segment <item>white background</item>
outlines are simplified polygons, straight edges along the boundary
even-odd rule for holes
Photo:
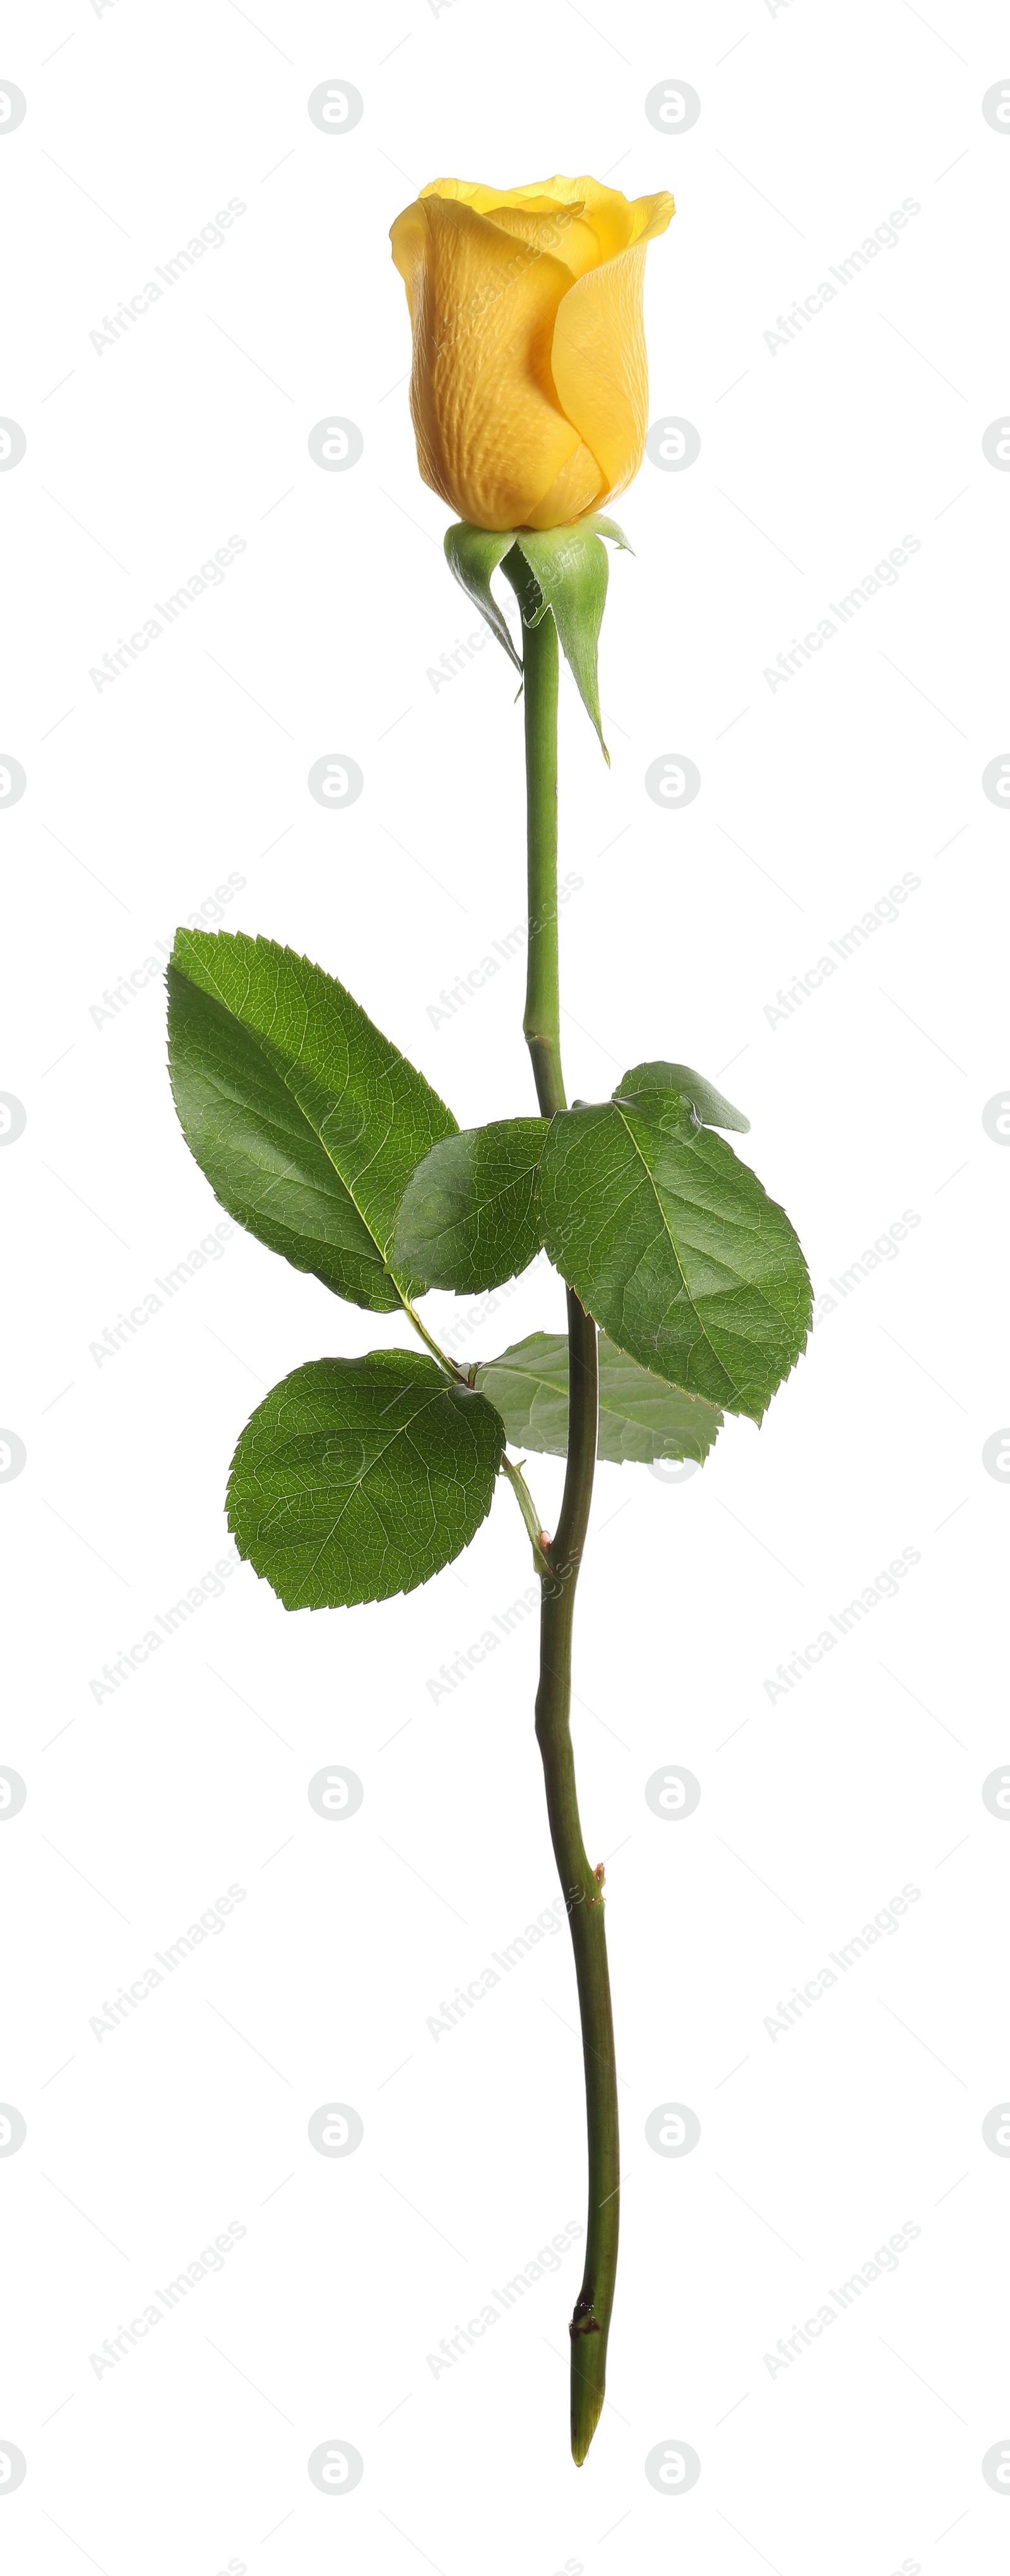
[[[132,2576],[326,2570],[778,2570],[782,2576],[1005,2568],[1010,2505],[982,2479],[982,2454],[1009,2435],[1006,2164],[982,2143],[982,2118],[1008,2091],[1006,1836],[980,1785],[1010,1754],[1004,1680],[1008,1498],[980,1453],[1008,1417],[1003,1213],[1010,1163],[981,1117],[1006,1080],[1007,822],[980,775],[1007,746],[1005,600],[1010,482],[981,451],[1008,393],[1005,200],[1010,138],[982,118],[982,94],[1010,72],[1003,12],[897,0],[715,0],[711,7],[399,0],[352,7],[27,0],[6,10],[1,67],[29,108],[0,144],[6,277],[1,410],[26,430],[24,460],[0,477],[4,595],[2,740],[28,784],[0,821],[7,968],[0,1084],[28,1113],[1,1161],[9,1288],[0,1413],[28,1456],[0,1493],[8,1600],[1,1758],[28,1786],[4,1829],[2,2097],[24,2114],[26,2144],[0,2164],[5,2295],[0,2430],[29,2466],[0,2509],[11,2569]],[[651,404],[698,425],[701,456],[680,474],[646,466],[619,510],[637,555],[614,558],[601,656],[611,772],[564,677],[561,865],[585,881],[563,916],[568,1090],[603,1097],[627,1064],[666,1055],[721,1077],[753,1120],[745,1152],[797,1223],[819,1295],[909,1208],[920,1224],[823,1317],[761,1430],[729,1422],[705,1471],[680,1483],[604,1466],[576,1626],[577,1753],[587,1845],[606,1860],[627,2182],[606,2414],[580,2474],[567,2455],[568,2326],[582,2245],[437,2378],[426,2358],[584,2208],[582,2079],[568,1934],[546,1939],[447,2035],[427,2024],[556,1894],[532,1721],[534,1621],[437,1701],[427,1682],[530,1585],[529,1549],[507,1493],[459,1565],[407,1600],[291,1618],[245,1567],[155,1657],[98,1700],[90,1681],[226,1553],[223,1493],[233,1442],[261,1391],[303,1360],[402,1340],[393,1321],[340,1305],[240,1232],[102,1366],[90,1348],[220,1217],[180,1137],[167,1085],[160,975],[99,1021],[94,1009],[235,871],[228,926],[272,934],[338,973],[469,1124],[532,1107],[518,961],[437,1025],[429,1007],[523,916],[521,708],[494,644],[437,691],[427,674],[475,623],[441,560],[445,510],[417,479],[406,399],[409,323],[385,237],[394,214],[435,173],[526,183],[558,168],[677,195],[676,223],[648,254]],[[543,1265],[488,1311],[431,1303],[469,1360],[561,1320],[561,1288]],[[225,2266],[99,2378],[89,2358],[234,2219],[247,2229]],[[905,1548],[921,1561],[825,1663],[772,1701],[764,1681]],[[223,1929],[104,2037],[91,2020],[234,1881],[248,1892]],[[88,336],[235,195],[246,207],[225,241],[100,353]],[[88,674],[235,531],[247,550],[113,685]],[[922,2233],[821,2339],[772,2377],[764,2358],[909,2219]],[[765,1009],[908,870],[922,882],[892,922],[779,1023]],[[921,211],[854,281],[775,354],[763,334],[908,197]],[[763,673],[910,531],[920,552],[781,688]],[[764,2022],[908,1882],[920,1901],[784,2035]],[[328,813],[306,791],[311,761],[340,750],[365,773],[354,808]],[[702,1782],[695,1815],[670,1826],[645,1806],[645,1778],[673,1761]],[[329,2099],[357,2107],[365,2140],[346,2161],[315,2154],[306,2122]],[[694,2107],[702,2139],[682,2162],[651,2152],[644,2121],[666,2099]],[[702,792],[680,813],[648,800],[646,765],[676,750],[697,762]],[[329,1762],[360,1774],[364,1805],[341,1825],[312,1813],[306,1785]],[[328,406],[362,428],[361,463],[329,475],[306,449]],[[309,2451],[342,2438],[366,2463],[353,2495],[326,2497],[307,2478]],[[342,76],[366,102],[354,131],[325,135],[307,117],[309,91]],[[700,93],[700,120],[678,140],[648,122],[646,93],[679,77]],[[644,2456],[682,2438],[702,2460],[690,2495],[656,2492]],[[551,1525],[561,1466],[533,1460],[531,1483]]]

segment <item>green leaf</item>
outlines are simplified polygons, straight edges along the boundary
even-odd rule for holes
[[[451,525],[445,534],[444,549],[453,574],[482,615],[518,670],[522,670],[521,658],[516,651],[506,619],[490,589],[490,577],[514,542],[514,533],[483,530],[465,521]]]
[[[552,612],[563,649],[609,765],[609,754],[602,737],[597,664],[598,640],[607,591],[609,567],[605,546],[584,522],[578,522],[540,533],[519,532],[515,541],[534,576],[543,599]]]
[[[351,1605],[412,1590],[443,1568],[469,1543],[490,1508],[503,1447],[502,1421],[484,1396],[449,1381],[431,1359],[405,1351],[387,1349],[357,1360],[325,1359],[299,1367],[271,1391],[246,1424],[232,1461],[227,1500],[228,1523],[240,1553],[290,1609]]]
[[[293,952],[263,938],[179,929],[169,969],[169,1067],[176,1107],[191,1151],[227,1212],[267,1245],[344,1297],[372,1310],[391,1311],[402,1302],[388,1260],[397,1205],[411,1171],[435,1141],[455,1132],[456,1122],[441,1100],[334,977]],[[408,1295],[415,1282],[407,1275],[399,1281]]]
[[[812,1311],[812,1292],[801,1249],[789,1219],[723,1139],[698,1122],[689,1095],[678,1089],[646,1088],[624,1098],[623,1090],[611,1102],[556,1114],[545,1142],[537,1185],[543,1238],[552,1260],[611,1339],[643,1366],[666,1381],[759,1422],[772,1395],[805,1347]]]
[[[751,1122],[705,1079],[686,1066],[653,1062],[637,1066],[623,1076],[612,1097],[616,1099],[630,1099],[640,1094],[675,1091],[681,1094],[695,1112],[698,1123],[744,1133],[749,1132]]]
[[[597,1455],[603,1461],[651,1463],[660,1459],[704,1461],[724,1421],[720,1409],[669,1384],[644,1369],[601,1334],[599,1341],[599,1421]],[[510,1444],[566,1456],[568,1435],[568,1338],[536,1333],[476,1371],[476,1383],[500,1412]]]
[[[531,1117],[501,1121],[453,1136],[437,1144],[412,1174],[398,1212],[393,1253],[394,1261],[431,1286],[470,1294],[495,1288],[524,1270],[540,1251],[540,1231],[534,1203],[535,1177],[549,1121]]]

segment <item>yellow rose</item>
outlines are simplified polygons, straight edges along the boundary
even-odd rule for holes
[[[431,182],[391,226],[392,256],[405,284],[413,331],[411,405],[421,477],[464,519],[488,530],[549,529],[589,514],[626,486],[641,465],[647,426],[647,373],[642,304],[646,244],[667,228],[675,207],[668,191],[634,201],[590,178],[556,178],[507,191],[448,178]]]

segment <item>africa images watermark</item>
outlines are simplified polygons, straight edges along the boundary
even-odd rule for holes
[[[127,1313],[121,1312],[114,1326],[105,1325],[102,1338],[89,1342],[89,1352],[98,1368],[114,1356],[203,1268],[222,1259],[228,1239],[235,1233],[235,1226],[227,1220],[221,1220],[210,1233],[164,1276],[156,1276],[154,1287]]]
[[[234,532],[183,584],[177,592],[153,603],[159,616],[150,616],[127,638],[120,637],[116,648],[106,653],[101,664],[89,667],[89,676],[97,692],[110,685],[128,669],[206,589],[220,587],[234,558],[247,550],[247,540]]]
[[[101,1001],[88,1006],[93,1025],[100,1035],[105,1024],[122,1016],[132,1000],[164,970],[171,956],[174,942],[162,937],[153,940],[151,952],[112,987],[104,990]],[[224,919],[225,909],[247,885],[248,880],[241,872],[233,870],[186,919],[186,927],[200,929]]]
[[[492,1959],[466,1987],[457,1989],[453,1998],[441,2001],[438,2015],[427,2016],[426,2026],[435,2044],[446,2035],[516,1967],[544,1939],[556,1935],[570,1910],[563,1895],[559,1895],[499,1952],[492,1952]]]
[[[837,1291],[836,1296],[822,1290],[815,1297],[811,1323],[816,1327],[859,1287],[874,1270],[895,1260],[908,1233],[919,1227],[921,1220],[919,1213],[906,1208],[901,1219],[897,1220],[869,1246],[865,1248],[860,1257],[838,1275],[829,1278],[828,1289]]]
[[[426,2354],[427,2365],[434,2379],[451,2368],[467,2350],[506,2315],[517,2301],[545,2275],[560,2271],[562,2257],[582,2236],[584,2231],[577,2222],[569,2221],[544,2247],[504,2285],[492,2291],[489,2299],[465,2327],[458,2324],[454,2336],[442,2338],[437,2352]]]
[[[496,1290],[483,1293],[471,1306],[466,1300],[459,1301],[464,1310],[462,1314],[453,1316],[450,1337],[457,1349],[463,1344],[484,1333],[491,1319],[523,1286],[529,1280],[530,1270]],[[546,1256],[541,1252],[530,1268],[540,1267],[546,1269]]]
[[[108,2036],[173,1973],[206,1939],[220,1936],[236,1906],[246,1901],[247,1890],[238,1883],[233,1883],[191,1925],[162,1951],[155,1951],[155,1960],[127,1987],[122,1987],[114,1999],[104,1999],[101,2013],[89,2017],[89,2027],[99,2045]]]
[[[883,1600],[896,1598],[901,1582],[910,1570],[921,1561],[921,1551],[907,1546],[898,1557],[844,1607],[840,1614],[830,1614],[830,1624],[802,1650],[794,1648],[788,1664],[780,1663],[773,1678],[765,1678],[763,1687],[771,1703],[786,1695],[805,1678],[807,1672],[817,1664],[861,1623]]]
[[[103,1665],[101,1677],[90,1678],[89,1687],[93,1698],[99,1705],[126,1684],[137,1669],[145,1663],[211,1600],[222,1597],[225,1583],[242,1564],[236,1548],[225,1555],[163,1614],[156,1614],[155,1624],[127,1649],[120,1646],[115,1659]]]
[[[152,2299],[128,2327],[121,2325],[117,2336],[106,2338],[100,2352],[89,2354],[90,2365],[97,2379],[112,2369],[156,2326],[210,2274],[224,2270],[226,2257],[247,2234],[246,2226],[235,2219],[171,2281],[154,2292]]]
[[[775,2352],[763,2354],[765,2366],[772,2379],[791,2366],[828,2327],[833,2325],[868,2288],[885,2273],[898,2271],[900,2255],[922,2234],[917,2222],[905,2220],[897,2231],[839,2287],[831,2290],[814,2317],[807,2319],[803,2327],[794,2326],[792,2335],[778,2340]]]
[[[831,1965],[825,1964],[801,1988],[797,1987],[786,2001],[779,1999],[775,2013],[764,2017],[763,2026],[772,2045],[783,2035],[839,1981],[836,1972],[843,1976],[884,1937],[892,1937],[901,1929],[901,1919],[912,1905],[921,1900],[921,1890],[910,1881],[863,1926],[861,1932],[829,1954]]]
[[[501,1614],[494,1614],[493,1625],[464,1651],[457,1648],[453,1663],[440,1666],[440,1677],[428,1677],[426,1685],[429,1695],[436,1704],[466,1680],[474,1667],[484,1662],[490,1654],[522,1624],[536,1608],[540,1598],[539,1585],[534,1583]]]
[[[909,556],[921,552],[921,541],[913,534],[906,534],[848,593],[827,602],[832,615],[823,617],[802,638],[794,637],[790,648],[777,656],[777,666],[764,666],[763,675],[771,692],[786,684],[882,589],[895,587]]]
[[[450,987],[442,990],[438,1002],[426,1005],[428,1019],[436,1030],[446,1021],[451,1020],[465,1004],[520,953],[525,953],[529,925],[525,918],[490,944],[495,955],[487,954]],[[558,886],[558,910],[583,888],[586,880],[575,871],[569,871]]]
[[[491,629],[485,625],[481,630],[470,633],[466,639],[455,638],[455,649],[442,653],[439,666],[427,666],[426,677],[434,692],[450,684],[484,648],[491,637]]]
[[[776,329],[766,330],[763,337],[773,359],[831,302],[884,250],[891,251],[899,246],[901,233],[921,209],[920,202],[907,196],[899,208],[892,210],[889,220],[882,221],[839,265],[830,265],[828,277],[801,302],[797,301],[787,316],[778,315]]]
[[[103,326],[91,330],[89,337],[97,357],[101,360],[106,349],[115,345],[209,250],[220,250],[233,223],[247,211],[246,202],[231,196],[225,208],[219,210],[164,266],[156,265],[153,277],[127,301],[122,302],[113,315],[103,315]]]
[[[774,1003],[766,1003],[763,1008],[765,1018],[774,1033],[779,1023],[789,1020],[802,1005],[862,947],[866,945],[881,926],[891,926],[899,919],[900,907],[922,886],[922,879],[913,870],[906,870],[901,879],[840,936],[827,942],[832,955],[825,953],[788,987],[780,988]]]

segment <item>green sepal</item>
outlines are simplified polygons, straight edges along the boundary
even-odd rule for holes
[[[465,521],[451,525],[444,538],[444,548],[451,571],[483,617],[517,669],[522,672],[521,659],[515,648],[505,616],[491,592],[490,577],[515,542],[513,530],[502,532],[485,530]]]
[[[619,549],[635,553],[629,541],[616,521],[600,513],[593,513],[578,523],[583,527],[613,541]]]
[[[598,676],[598,641],[607,592],[609,568],[605,546],[587,522],[581,521],[544,532],[518,532],[515,542],[534,577],[544,604],[553,614],[561,644],[609,767],[609,753],[602,734]]]

